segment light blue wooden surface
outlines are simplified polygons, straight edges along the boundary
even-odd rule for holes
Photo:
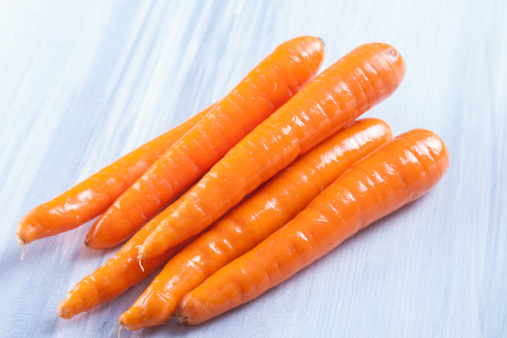
[[[360,44],[376,41],[391,43],[402,53],[408,66],[405,80],[395,95],[365,115],[380,117],[389,123],[396,134],[418,127],[429,128],[441,135],[451,151],[451,167],[442,182],[425,197],[361,232],[324,258],[258,299],[202,326],[188,327],[173,322],[157,328],[134,333],[122,331],[122,336],[269,337],[507,337],[507,2],[502,0],[480,1],[349,1],[339,0],[317,1],[38,1],[0,0],[0,204],[2,219],[0,242],[0,337],[115,337],[118,317],[137,297],[149,283],[144,282],[112,302],[67,321],[57,318],[56,307],[69,289],[113,255],[115,250],[97,253],[80,246],[90,224],[58,236],[33,243],[24,261],[20,261],[21,249],[15,244],[14,225],[29,209],[53,197],[135,147],[179,123],[223,95],[280,42],[299,35],[316,35],[326,40],[326,67]]]

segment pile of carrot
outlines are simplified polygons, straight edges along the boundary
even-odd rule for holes
[[[403,58],[392,46],[381,43],[361,45],[315,77],[324,58],[324,44],[320,38],[302,36],[281,44],[224,97],[187,121],[126,155],[56,198],[33,209],[22,218],[15,229],[18,242],[22,245],[75,228],[98,217],[83,242],[91,249],[111,248],[127,241],[116,255],[76,285],[58,306],[58,315],[67,319],[111,300],[163,267],[161,271],[135,303],[120,316],[120,325],[132,330],[164,324],[175,315],[183,322],[190,324],[201,323],[255,298],[282,282],[327,253],[363,228],[420,197],[441,179],[449,164],[448,149],[434,132],[418,129],[404,133],[393,139],[391,128],[383,121],[372,118],[356,120],[360,115],[392,94],[402,81],[405,70]]]

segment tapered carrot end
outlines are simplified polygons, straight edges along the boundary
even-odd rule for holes
[[[138,330],[145,327],[142,322],[130,322],[129,317],[132,318],[132,314],[131,314],[130,310],[128,310],[121,315],[120,315],[119,319],[119,323],[120,327],[124,327],[129,330],[132,331]]]
[[[96,250],[100,250],[107,249],[112,247],[111,245],[107,245],[102,242],[99,240],[97,240],[94,236],[90,236],[89,233],[85,238],[84,242],[83,243],[85,247]]]
[[[16,235],[16,237],[18,245],[22,245],[22,249],[21,260],[23,260],[25,255],[28,253],[29,249],[28,245],[27,247],[27,242],[23,236],[24,235]]]
[[[210,313],[208,308],[203,304],[196,298],[194,296],[192,291],[184,296],[180,301],[175,312],[176,317],[180,322],[189,325],[197,325],[214,317],[221,313]]]
[[[36,216],[38,208],[34,208],[19,220],[16,226],[15,232],[18,244],[23,245],[30,243],[35,240],[45,237],[44,233],[41,233],[40,226],[40,222]]]
[[[120,315],[119,319],[119,323],[120,327],[124,327],[123,326],[127,327],[128,330],[128,326],[126,325],[125,318],[125,313],[122,313],[124,314]]]
[[[188,324],[189,318],[185,313],[183,309],[179,307],[178,308],[176,311],[175,315],[178,321],[183,324],[183,323]]]
[[[20,245],[24,246],[28,243],[27,242],[24,237],[23,235],[18,235],[17,233],[16,238],[18,245]]]
[[[162,254],[171,248],[179,244],[185,240],[196,234],[191,231],[181,234],[174,230],[166,227],[159,226],[144,240],[143,244],[138,246],[138,255],[139,259],[150,259],[158,256]]]
[[[64,319],[69,319],[73,317],[73,315],[69,309],[65,307],[65,306],[62,301],[62,303],[60,303],[58,307],[57,314],[58,316]]]
[[[15,232],[18,245],[23,245],[23,246],[29,243],[33,240],[31,235],[33,234],[33,226],[29,223],[25,222],[25,217],[18,222],[18,223],[16,227],[16,231]]]

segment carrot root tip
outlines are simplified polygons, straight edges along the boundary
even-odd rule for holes
[[[26,242],[22,236],[16,236],[18,244],[18,245],[22,245],[22,246],[21,260],[23,260],[25,255],[28,253],[29,249],[29,248]]]
[[[117,337],[120,338],[120,335],[122,328],[123,330],[124,324],[120,322],[120,327],[116,330],[113,332],[117,332]]]
[[[177,308],[176,314],[175,314],[178,321],[183,324],[184,323],[188,323],[189,318],[180,307],[178,310]]]
[[[64,310],[66,309],[63,309],[61,305],[58,308],[57,313],[56,311],[57,316],[62,317],[60,318],[66,319],[71,318],[68,315],[67,311]]]
[[[144,272],[144,269],[142,265],[142,260],[141,256],[138,256],[139,265],[142,271]]]

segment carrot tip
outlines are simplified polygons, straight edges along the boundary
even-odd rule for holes
[[[124,326],[125,325],[120,322],[120,326],[117,330],[113,331],[118,333],[117,337],[119,338],[120,336],[121,331]]]
[[[77,314],[73,311],[72,307],[67,306],[66,300],[64,300],[58,305],[58,309],[56,313],[58,316],[64,319],[69,319],[73,317]]]
[[[16,235],[16,238],[18,245],[23,245],[27,244],[25,240],[22,235]]]
[[[86,238],[85,241],[83,243],[85,247],[89,248],[90,247],[89,244],[88,240]]]
[[[178,321],[183,324],[184,323],[188,323],[189,317],[184,313],[183,309],[179,308],[176,310],[176,314],[175,314]]]
[[[21,260],[23,260],[25,255],[28,253],[29,249],[26,242],[22,236],[15,235],[17,239],[18,245],[22,245],[22,249]]]
[[[57,311],[57,316],[62,317],[60,318],[66,319],[68,318],[64,310],[63,311],[61,306],[60,305]]]

